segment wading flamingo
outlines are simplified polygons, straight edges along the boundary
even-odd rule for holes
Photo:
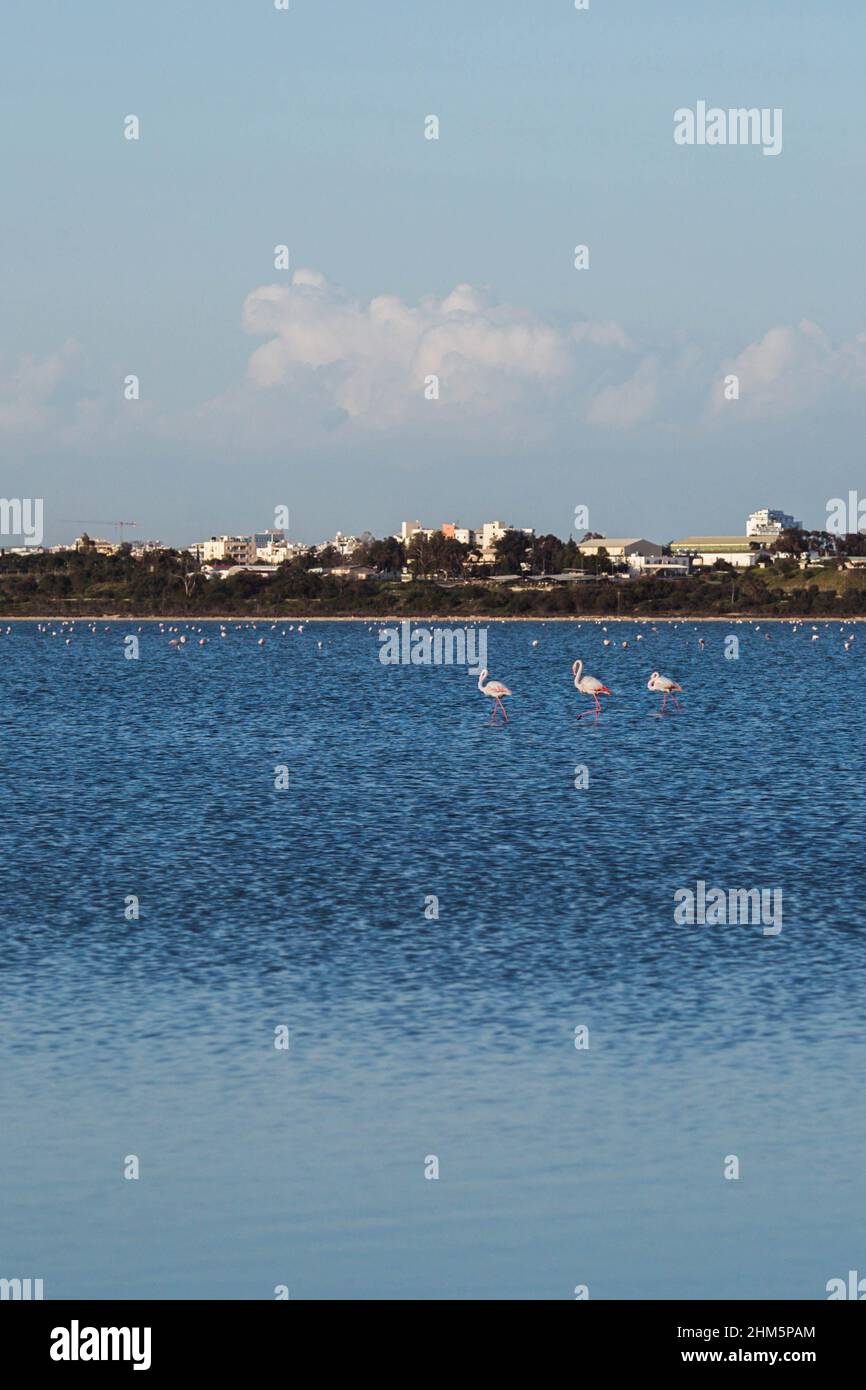
[[[583,662],[578,660],[573,663],[572,669],[574,676],[574,686],[580,693],[593,696],[595,708],[595,718],[597,722],[601,707],[597,696],[602,693],[612,695],[611,691],[596,678],[588,675],[582,677]],[[583,714],[578,714],[577,719],[583,718]]]
[[[502,697],[512,695],[511,690],[501,682],[495,681],[490,681],[484,684],[485,677],[489,674],[486,668],[479,673],[478,688],[484,695],[494,698],[493,712],[491,722],[495,722],[497,709],[501,709],[505,722],[509,722],[502,701]]]
[[[671,679],[656,672],[653,672],[647,685],[649,690],[663,693],[661,712],[665,712],[666,704],[669,694],[677,711],[681,708],[677,700],[675,692],[682,692],[683,687]]]

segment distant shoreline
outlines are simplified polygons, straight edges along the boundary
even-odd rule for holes
[[[732,612],[726,615],[669,614],[648,616],[627,616],[607,614],[567,615],[490,615],[478,614],[438,615],[377,614],[339,615],[199,615],[140,615],[109,613],[66,616],[55,614],[0,616],[0,623],[29,622],[60,622],[66,624],[86,624],[96,622],[115,622],[130,626],[136,623],[191,624],[215,623],[240,626],[253,623],[273,625],[356,622],[373,626],[407,621],[428,626],[446,623],[456,626],[478,623],[623,623],[650,625],[672,622],[707,623],[729,623],[736,621],[771,623],[822,623],[837,622],[848,625],[866,621],[866,615],[819,614],[787,615],[782,616],[743,612]]]

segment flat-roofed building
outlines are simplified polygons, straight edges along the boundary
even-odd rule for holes
[[[632,566],[635,573],[651,576],[655,575],[665,578],[687,577],[691,569],[691,558],[687,555],[670,556],[664,555],[660,557],[640,557],[640,563]]]
[[[366,580],[372,578],[380,577],[378,572],[372,566],[346,564],[328,568],[322,572],[339,578],[351,578],[359,580]]]
[[[776,539],[781,531],[787,529],[802,529],[802,523],[794,517],[779,510],[764,508],[751,513],[747,519],[746,526],[746,535],[750,537],[757,537],[762,538],[769,535]]]
[[[162,542],[154,540],[144,540],[131,542],[131,553],[133,557],[139,559],[144,557],[149,554],[170,549],[169,546]]]
[[[515,529],[501,521],[495,520],[495,521],[483,523],[481,530],[481,543],[484,551],[488,551],[492,550],[496,540],[502,538],[508,530]]]
[[[280,528],[270,528],[254,533],[252,538],[255,546],[255,558],[258,562],[268,564],[277,564],[287,558],[288,554],[284,530]]]
[[[767,546],[777,536],[692,536],[672,543],[670,549],[674,556],[690,556],[694,567],[711,567],[720,559],[736,567],[749,567],[755,565],[767,552]]]
[[[211,563],[218,561],[229,561],[234,564],[246,565],[255,563],[257,558],[255,536],[229,536],[225,535],[220,537],[212,537],[195,547],[198,557],[202,562]]]

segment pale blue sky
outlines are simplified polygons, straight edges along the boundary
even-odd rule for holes
[[[295,535],[311,540],[337,529],[392,531],[403,517],[471,524],[496,516],[566,535],[576,503],[588,504],[594,528],[667,540],[685,532],[738,530],[752,506],[779,505],[822,525],[827,497],[866,487],[863,464],[866,310],[863,269],[866,8],[857,0],[732,0],[721,6],[686,0],[594,0],[583,14],[568,0],[529,3],[293,0],[286,14],[266,0],[8,2],[0,19],[0,137],[4,190],[0,237],[0,425],[4,495],[44,496],[48,540],[72,533],[60,518],[134,516],[145,534],[176,541],[267,524],[276,504],[290,505]],[[378,339],[353,347],[352,323],[366,324],[368,301],[391,294],[413,307],[468,282],[505,310],[472,309],[444,366],[441,400],[420,402],[413,377]],[[782,107],[785,148],[775,160],[752,148],[682,149],[672,143],[673,111],[702,99],[720,106]],[[295,268],[312,267],[339,289],[292,293],[272,254],[285,241]],[[265,330],[243,331],[246,297],[274,283],[286,297]],[[510,330],[519,322],[553,336],[543,364],[526,375]],[[274,337],[281,345],[275,381],[247,377],[252,355]],[[617,324],[618,341],[573,347],[573,324]],[[711,396],[735,358],[742,399],[715,410]],[[139,144],[122,139],[123,117],[134,111],[143,123]],[[123,403],[122,379],[139,374],[143,401]],[[441,338],[443,310],[432,309],[417,332]],[[590,270],[572,269],[575,243],[590,244]],[[285,350],[302,300],[305,340]],[[440,116],[441,139],[423,140],[426,114]],[[329,333],[327,362],[309,353]]]

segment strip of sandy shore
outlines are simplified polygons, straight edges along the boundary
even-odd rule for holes
[[[847,625],[866,621],[866,615],[809,614],[778,616],[734,611],[726,615],[671,614],[647,616],[628,616],[608,614],[574,615],[529,615],[439,614],[409,615],[405,614],[373,615],[237,615],[140,615],[111,613],[64,616],[57,614],[0,616],[0,623],[23,622],[77,624],[100,622],[115,622],[127,625],[147,622],[167,624],[187,623],[220,623],[227,626],[257,623],[273,625],[348,622],[365,623],[372,626],[407,621],[424,625],[450,623],[458,626],[470,623],[524,622],[547,623],[624,623],[648,625],[668,622],[685,623],[730,623],[734,621],[793,623],[839,623]]]

